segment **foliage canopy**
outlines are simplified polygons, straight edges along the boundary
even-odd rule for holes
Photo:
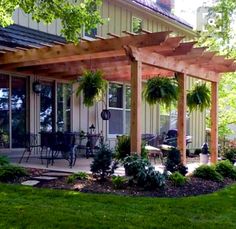
[[[79,37],[81,37],[84,29],[89,33],[94,27],[95,29],[97,25],[102,23],[102,21],[98,8],[101,4],[103,0],[84,0],[80,1],[74,0],[75,1],[63,0],[4,0],[0,0],[0,26],[4,27],[8,26],[13,23],[12,16],[14,12],[19,7],[24,13],[32,15],[32,19],[38,22],[42,22],[48,24],[52,23],[55,19],[60,19],[62,27],[61,34],[69,41],[77,43]]]

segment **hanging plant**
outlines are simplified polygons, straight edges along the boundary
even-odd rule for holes
[[[189,108],[190,112],[191,112],[198,109],[202,112],[205,109],[209,107],[210,107],[211,100],[210,97],[210,91],[206,84],[200,84],[200,82],[196,82],[193,89],[187,93],[187,105]]]
[[[145,88],[143,92],[143,96],[147,102],[151,105],[154,105],[158,103],[165,106],[166,108],[170,108],[172,104],[175,104],[178,98],[178,85],[176,80],[174,79],[166,78],[156,77],[148,80]]]
[[[79,85],[77,91],[76,90],[76,94],[78,97],[82,91],[83,95],[83,102],[85,106],[89,107],[94,105],[94,102],[96,102],[102,99],[103,94],[106,92],[107,85],[107,81],[103,79],[102,72],[98,70],[94,71],[88,70],[90,71],[85,71],[79,81]]]

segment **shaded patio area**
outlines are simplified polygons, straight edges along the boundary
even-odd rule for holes
[[[69,172],[73,173],[82,172],[91,173],[90,170],[90,166],[92,162],[93,158],[91,157],[87,159],[84,155],[79,155],[74,166],[71,169],[69,166],[68,161],[64,160],[55,160],[55,162],[53,166],[50,164],[47,168],[46,165],[46,160],[42,165],[38,154],[35,154],[31,157],[30,158],[28,162],[25,162],[25,158],[20,165],[19,163],[18,163],[22,153],[21,151],[13,151],[9,154],[5,153],[3,153],[9,157],[11,163],[22,166],[28,168],[35,168],[48,170],[53,171]],[[201,164],[199,162],[199,157],[189,158],[188,156],[187,160],[187,164],[186,165],[188,168],[189,173],[190,173]],[[152,165],[154,166],[157,171],[163,172],[164,166],[159,158],[158,157],[154,163],[153,159],[150,160]],[[125,175],[124,167],[121,164],[115,172],[115,175],[119,175],[121,176]]]

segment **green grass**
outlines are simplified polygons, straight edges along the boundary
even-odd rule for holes
[[[138,197],[127,197],[111,195],[83,194],[78,192],[31,188],[22,186],[0,184],[0,228],[34,228],[97,228],[188,228],[236,228],[236,185],[227,188],[213,194],[203,196],[184,198],[160,198]]]

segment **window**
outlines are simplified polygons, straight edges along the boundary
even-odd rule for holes
[[[59,83],[57,85],[57,130],[62,131],[70,131],[71,129],[71,96],[72,90],[71,85],[67,84]]]
[[[142,19],[136,17],[132,17],[132,31],[133,33],[137,33],[137,34],[141,32],[142,28]]]
[[[131,91],[130,87],[126,85],[118,84],[111,83],[110,85],[109,83],[109,92],[108,99],[109,107],[111,114],[111,118],[109,121],[109,134],[111,135],[124,134],[128,134],[130,131],[130,107],[131,103],[130,99]]]
[[[93,30],[92,28],[90,32],[86,32],[85,30],[85,37],[88,37],[95,38],[97,34],[97,28],[94,28]]]

